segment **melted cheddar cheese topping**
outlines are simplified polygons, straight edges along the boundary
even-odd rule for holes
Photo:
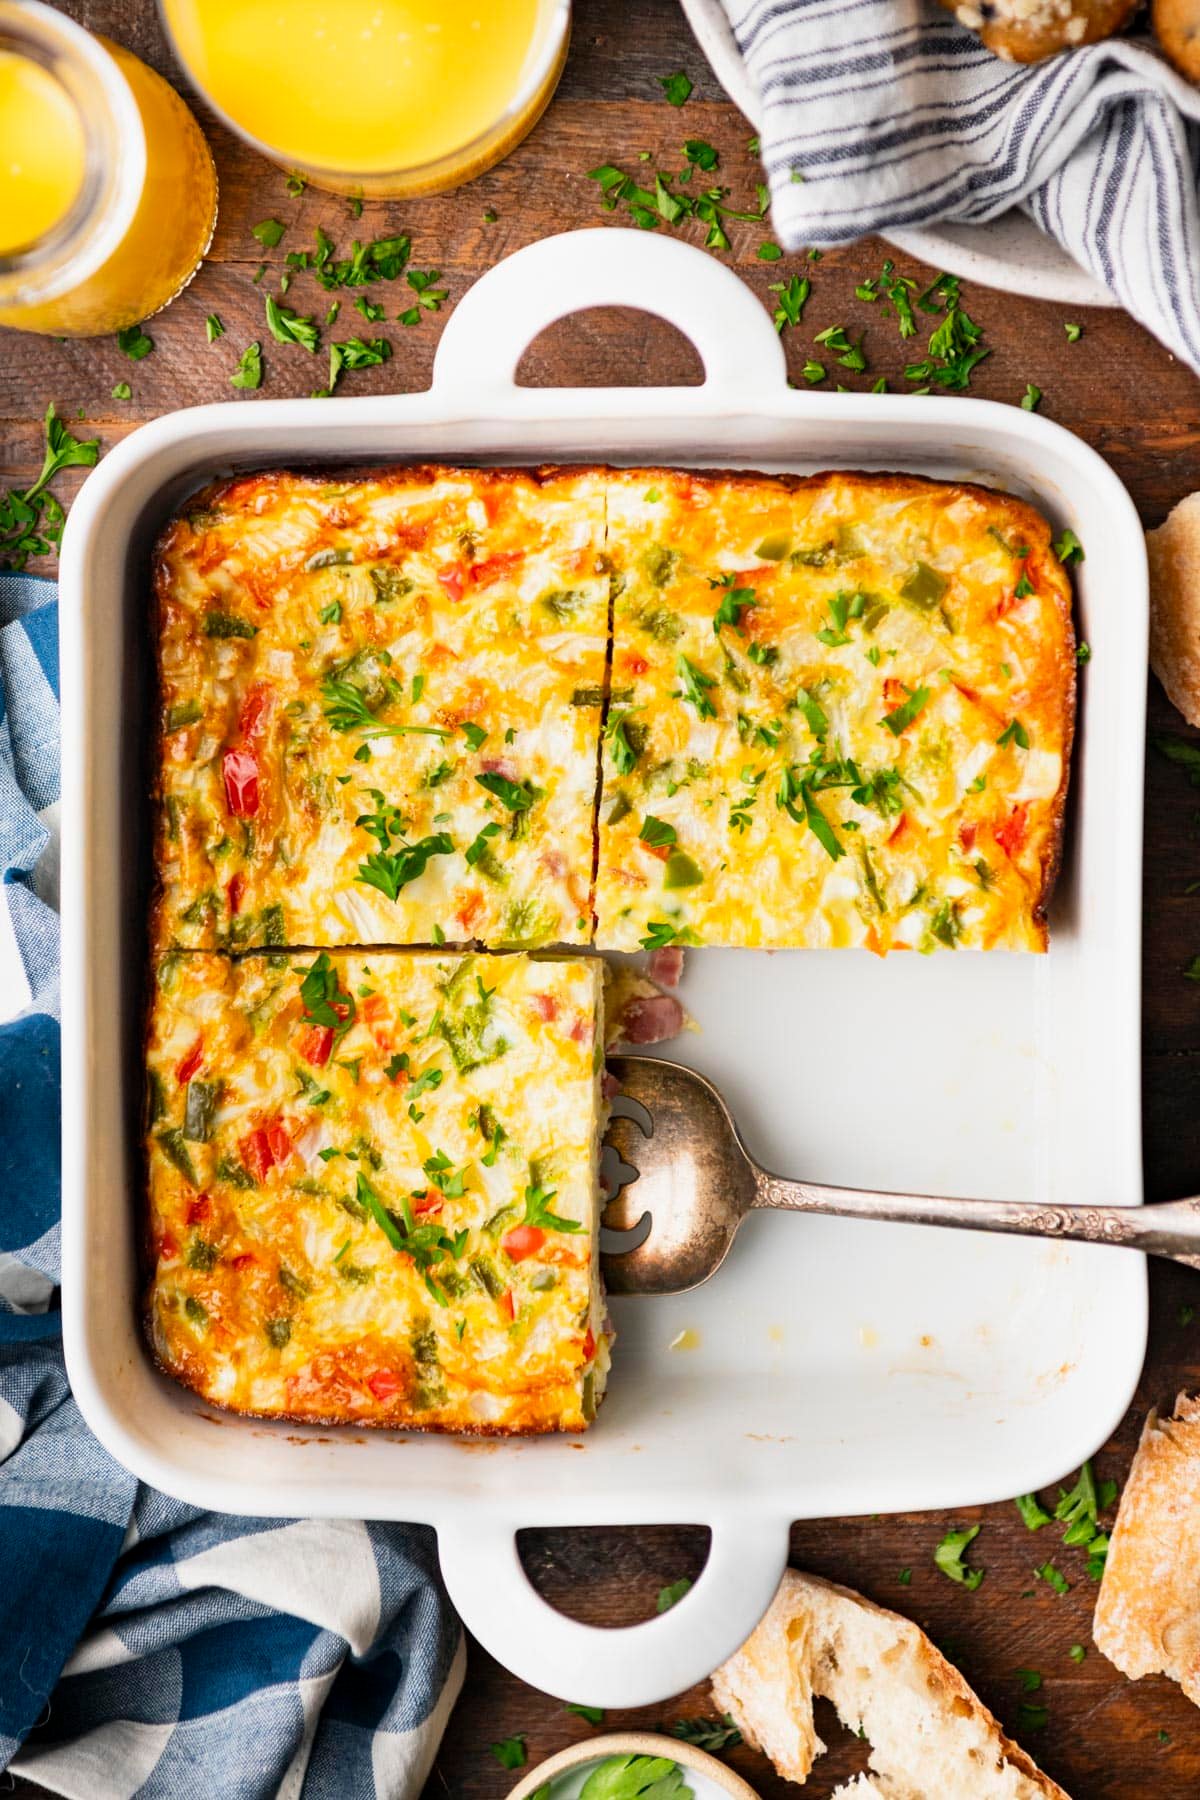
[[[437,1430],[516,1433],[583,1429],[595,1414],[609,1362],[597,1252],[603,968],[599,961],[380,952],[224,955],[173,950],[157,961],[149,1024],[149,1337],[161,1366],[210,1401],[241,1413]]]
[[[1056,867],[1072,734],[1075,666],[1068,580],[1051,547],[1048,525],[1028,504],[986,490],[901,476],[833,475],[807,479],[637,470],[608,476],[606,548],[613,567],[614,623],[599,822],[596,943],[617,951],[664,943],[812,947],[1045,949],[1045,903]]]

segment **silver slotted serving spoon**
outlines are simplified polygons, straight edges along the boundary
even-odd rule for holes
[[[1134,1208],[1102,1206],[1056,1207],[1036,1203],[950,1198],[839,1187],[786,1179],[765,1170],[752,1159],[719,1092],[704,1077],[682,1066],[654,1058],[616,1056],[607,1060],[624,1098],[649,1114],[649,1127],[622,1112],[612,1117],[606,1139],[622,1162],[625,1179],[606,1206],[602,1222],[613,1231],[633,1232],[649,1213],[650,1233],[634,1248],[604,1253],[606,1290],[618,1294],[665,1294],[686,1291],[707,1280],[723,1264],[743,1218],[752,1210],[772,1208],[845,1217],[911,1223],[1105,1244],[1155,1254],[1200,1269],[1200,1199],[1189,1199]]]

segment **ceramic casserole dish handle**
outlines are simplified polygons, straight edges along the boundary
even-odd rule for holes
[[[773,1599],[788,1557],[788,1526],[754,1523],[748,1530],[733,1517],[711,1523],[712,1541],[706,1566],[694,1586],[668,1610],[647,1622],[620,1628],[589,1627],[558,1612],[535,1591],[522,1566],[513,1527],[478,1516],[458,1524],[438,1527],[439,1556],[449,1596],[467,1627],[490,1654],[528,1685],[568,1702],[611,1708],[652,1704],[678,1694],[705,1678],[749,1637]]]
[[[435,391],[453,390],[462,396],[514,391],[516,370],[523,352],[541,331],[568,314],[603,306],[624,306],[659,315],[690,339],[704,362],[706,392],[726,390],[732,407],[744,408],[748,395],[768,390],[774,399],[786,384],[786,358],[778,336],[760,302],[731,271],[691,245],[634,231],[598,228],[570,232],[532,243],[490,269],[458,302],[443,331],[434,360],[432,384]]]
[[[516,1522],[476,1517],[439,1529],[439,1550],[447,1589],[464,1622],[490,1653],[529,1685],[567,1700],[608,1707],[650,1704],[680,1692],[708,1675],[752,1632],[775,1593],[787,1556],[787,1525],[744,1532],[733,1518],[708,1519],[713,1539],[707,1564],[695,1587],[668,1611],[643,1624],[613,1630],[586,1626],[552,1609],[530,1584],[517,1553]],[[521,355],[541,330],[568,314],[596,306],[620,305],[654,313],[683,331],[702,356],[707,393],[727,393],[732,408],[744,408],[749,396],[782,388],[787,367],[779,338],[761,304],[729,270],[689,245],[627,231],[590,229],[544,240],[519,251],[485,274],[459,302],[441,337],[434,364],[433,387],[463,398],[512,392]]]

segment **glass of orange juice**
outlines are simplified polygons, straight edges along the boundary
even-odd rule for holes
[[[40,0],[0,0],[0,324],[73,338],[109,333],[141,321],[164,306],[193,275],[212,237],[218,188],[212,158],[198,125],[175,91],[129,51],[92,35]]]
[[[354,195],[400,196],[441,191],[470,180],[509,153],[531,130],[550,99],[562,71],[570,34],[571,0],[159,0],[167,28],[188,74],[227,123],[273,160],[318,186]]]

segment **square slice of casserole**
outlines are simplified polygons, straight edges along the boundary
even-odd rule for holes
[[[631,470],[608,477],[607,548],[615,589],[610,695],[605,730],[596,906],[598,946],[619,950],[670,943],[763,947],[974,948],[1045,949],[1045,903],[1057,871],[1074,715],[1075,667],[1070,588],[1044,519],[1024,501],[981,488],[890,474],[830,474],[808,478]]]
[[[519,948],[589,942],[593,807],[608,614],[603,476],[592,471],[407,468],[337,478],[279,473],[240,477],[198,496],[159,541],[155,562],[161,712],[158,745],[155,944],[230,949],[273,944],[472,943]]]
[[[594,1416],[610,1360],[598,1266],[598,1184],[603,1028],[601,962],[380,951],[251,954],[245,958],[174,950],[157,959],[148,1025],[148,1336],[161,1367],[212,1403],[238,1413],[362,1425],[505,1434],[584,1429]]]

